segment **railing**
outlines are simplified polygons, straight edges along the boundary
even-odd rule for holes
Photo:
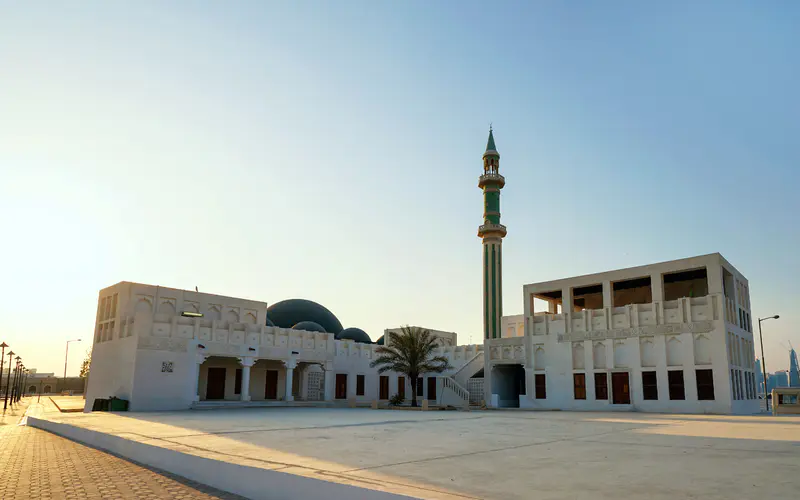
[[[442,404],[450,404],[453,406],[467,406],[470,401],[470,392],[462,386],[451,377],[447,376],[443,377],[439,377],[442,381],[443,392],[441,400]],[[457,400],[450,403],[447,399],[447,390],[451,391],[455,396]]]
[[[463,365],[456,371],[450,375],[455,381],[463,385],[465,385],[470,378],[484,366],[484,355],[483,351],[481,351]]]
[[[487,181],[495,181],[503,184],[504,186],[505,181],[504,177],[498,173],[488,173],[484,174],[479,177],[479,186]]]
[[[501,232],[504,236],[507,232],[507,227],[501,224],[495,224],[489,223],[491,224],[484,224],[478,227],[478,234],[481,235],[487,232]]]
[[[601,332],[608,332],[633,329],[642,329],[647,332],[655,327],[703,323],[720,320],[724,317],[730,322],[736,323],[736,315],[730,311],[730,303],[720,294],[711,294],[703,297],[688,297],[667,301],[657,301],[646,304],[632,304],[620,307],[605,307],[601,309],[529,316],[526,318],[529,334],[536,336],[541,335],[557,335],[571,341],[572,334],[585,333],[587,338],[602,338]],[[728,317],[733,314],[733,321]]]

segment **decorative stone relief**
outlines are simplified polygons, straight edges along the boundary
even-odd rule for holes
[[[211,332],[210,328],[205,328],[201,327],[199,330],[198,334],[198,338],[199,340],[210,341],[211,339]]]
[[[558,342],[570,342],[588,340],[597,340],[629,338],[642,336],[663,335],[673,335],[683,333],[705,333],[713,331],[714,327],[713,322],[709,321],[703,321],[701,322],[675,324],[665,324],[653,326],[649,325],[632,328],[628,328],[607,330],[596,330],[589,332],[573,332],[558,335]]]
[[[188,347],[188,339],[170,338],[147,336],[140,336],[138,339],[138,349],[149,350],[159,350],[175,352],[186,352]]]
[[[515,346],[513,352],[513,358],[516,360],[520,360],[524,359],[524,350],[522,346]]]
[[[495,346],[491,348],[490,355],[490,359],[495,360],[500,359],[500,348]]]

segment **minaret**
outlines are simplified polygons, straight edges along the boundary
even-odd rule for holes
[[[484,339],[501,338],[502,296],[502,240],[506,235],[506,227],[500,223],[500,190],[504,187],[505,181],[504,177],[499,174],[499,162],[500,156],[496,148],[491,126],[486,150],[483,156],[483,165],[484,173],[480,176],[478,186],[483,190],[484,198],[484,206],[483,223],[478,229],[478,236],[482,238],[483,248],[483,300],[484,322]]]

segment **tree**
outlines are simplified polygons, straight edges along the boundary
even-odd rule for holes
[[[403,326],[400,333],[389,332],[387,345],[377,347],[376,352],[378,357],[371,362],[371,367],[379,366],[379,373],[393,371],[406,375],[411,382],[412,402],[413,407],[417,406],[416,397],[418,377],[426,373],[440,373],[453,368],[446,357],[433,355],[438,346],[435,338],[428,330],[417,327]]]
[[[89,370],[91,362],[91,357],[92,351],[90,347],[86,353],[84,360],[83,360],[80,368],[80,372],[79,376],[82,378],[88,377]]]

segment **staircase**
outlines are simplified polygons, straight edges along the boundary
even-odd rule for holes
[[[469,391],[459,384],[456,380],[449,376],[443,376],[438,378],[440,378],[442,382],[442,395],[440,399],[440,404],[444,406],[451,406],[461,408],[465,408],[469,406],[470,400],[470,395]]]
[[[476,355],[459,368],[457,371],[450,375],[460,386],[467,386],[469,379],[479,371],[484,368],[484,351],[479,351]]]

